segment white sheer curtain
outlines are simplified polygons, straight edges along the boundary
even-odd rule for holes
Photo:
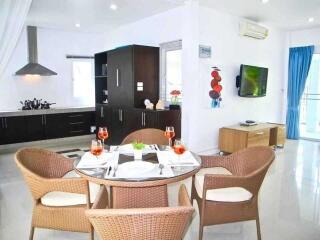
[[[1,77],[6,66],[14,50],[22,30],[30,7],[32,0],[0,0],[0,77]]]

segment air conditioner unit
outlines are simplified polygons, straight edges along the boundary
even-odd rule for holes
[[[267,28],[257,24],[251,22],[243,21],[244,22],[240,22],[239,31],[239,33],[241,36],[245,36],[258,39],[265,39],[268,35],[269,30]]]

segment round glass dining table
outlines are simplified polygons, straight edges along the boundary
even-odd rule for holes
[[[74,170],[81,176],[89,181],[100,185],[104,185],[110,188],[110,199],[111,203],[108,207],[119,208],[155,207],[166,207],[168,204],[167,185],[173,183],[178,182],[193,176],[201,169],[201,160],[199,156],[192,152],[189,152],[198,163],[198,165],[184,165],[182,162],[181,165],[174,165],[170,166],[171,170],[169,175],[145,176],[133,177],[131,176],[125,177],[112,174],[108,174],[109,167],[101,168],[78,168],[78,165],[81,159],[74,160]],[[148,161],[152,162],[156,160],[157,153],[152,156],[143,156],[142,161]],[[162,171],[161,167],[159,163],[154,163],[155,167],[155,171]],[[162,151],[166,151],[164,146],[159,146],[158,150]],[[118,168],[121,164],[119,159]],[[142,160],[133,160],[137,162]]]

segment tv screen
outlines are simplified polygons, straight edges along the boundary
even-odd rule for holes
[[[268,69],[266,68],[254,66],[245,65],[241,65],[240,72],[240,81],[239,96],[246,97],[261,97],[266,95],[267,83],[268,73]]]

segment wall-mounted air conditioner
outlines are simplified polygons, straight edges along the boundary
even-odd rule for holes
[[[241,21],[239,27],[239,33],[241,36],[245,36],[258,39],[265,39],[268,35],[269,30],[267,28],[257,24],[251,22],[245,21]]]

